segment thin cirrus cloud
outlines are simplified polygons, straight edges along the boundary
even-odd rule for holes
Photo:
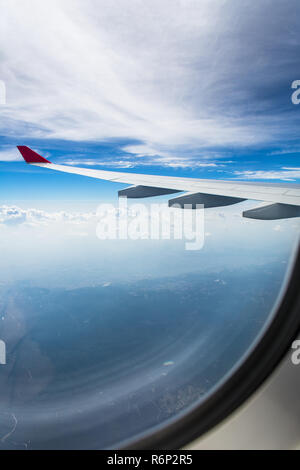
[[[265,170],[252,171],[248,170],[242,171],[235,171],[234,174],[240,179],[253,179],[272,180],[295,181],[300,179],[300,167],[283,167],[279,170]]]
[[[297,119],[289,98],[289,86],[297,70],[300,42],[296,12],[300,13],[300,4],[294,0],[276,3],[244,1],[221,2],[212,0],[182,2],[174,0],[143,2],[137,0],[108,2],[96,0],[28,0],[24,2],[2,0],[0,37],[1,43],[2,76],[7,88],[7,102],[1,113],[0,124],[3,133],[11,136],[82,141],[99,141],[107,139],[133,139],[141,143],[126,149],[134,158],[147,157],[154,164],[160,158],[166,166],[184,166],[184,160],[192,149],[209,149],[228,146],[239,148],[281,143],[297,139]]]
[[[127,157],[123,159],[111,159],[107,161],[103,160],[89,159],[64,159],[62,163],[73,166],[79,165],[108,167],[123,168],[133,168],[145,166],[156,166],[168,168],[215,168],[219,166],[223,166],[223,164],[219,165],[213,162],[202,162],[176,157],[154,156],[156,157],[148,157],[144,159],[136,159]],[[1,154],[0,159],[1,161]]]

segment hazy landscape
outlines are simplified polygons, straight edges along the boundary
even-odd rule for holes
[[[163,421],[200,399],[227,373],[248,348],[265,323],[279,291],[286,267],[284,263],[274,262],[259,266],[251,266],[240,269],[225,269],[221,272],[184,274],[180,276],[111,284],[73,289],[38,288],[25,281],[1,286],[1,333],[8,345],[9,365],[0,369],[1,410],[0,443],[2,448],[84,447],[89,446],[98,447],[109,446]]]

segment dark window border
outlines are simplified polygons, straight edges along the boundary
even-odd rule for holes
[[[217,425],[227,417],[248,398],[266,380],[289,350],[300,328],[300,245],[299,243],[295,253],[295,259],[286,282],[285,289],[277,306],[274,317],[267,330],[251,353],[233,375],[210,396],[203,402],[193,409],[188,410],[184,416],[151,433],[136,440],[126,443],[122,449],[178,449],[189,443]]]

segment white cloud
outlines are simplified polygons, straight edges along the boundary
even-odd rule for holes
[[[296,154],[300,153],[300,148],[299,146],[297,147],[286,147],[280,150],[276,150],[269,153],[267,154],[271,156],[275,155],[279,155],[292,154],[296,153]]]
[[[234,173],[238,178],[243,179],[266,179],[273,180],[294,181],[300,178],[300,168],[296,167],[297,168],[282,167],[281,170],[275,171],[277,170],[266,170],[252,171],[248,170],[242,171],[235,171]]]
[[[300,167],[282,167],[283,170],[287,170],[296,171],[300,172]]]
[[[139,165],[133,162],[128,160],[116,159],[109,160],[107,161],[91,159],[80,159],[76,160],[72,159],[65,159],[67,160],[62,160],[60,163],[73,166],[83,165],[92,166],[110,167],[123,168],[132,168]]]
[[[152,146],[139,144],[140,145],[128,145],[123,147],[123,150],[128,153],[133,154],[137,157],[154,156],[160,155],[161,156],[167,157],[167,158],[171,156],[170,152],[156,148]]]
[[[151,158],[148,158],[142,161],[140,160],[129,159],[125,160],[119,159],[116,160],[114,159],[106,161],[100,160],[85,159],[75,160],[71,159],[63,160],[61,163],[69,165],[76,166],[80,165],[108,167],[121,168],[134,168],[142,166],[155,166],[175,168],[201,168],[218,167],[219,165],[213,162],[201,162],[185,158],[169,157],[168,158],[162,157],[155,157]]]
[[[24,161],[23,160],[20,155],[16,148],[11,148],[6,150],[0,151],[0,162],[22,161]]]
[[[0,0],[2,5],[0,34],[2,71],[7,90],[7,105],[2,108],[0,124],[3,131],[16,136],[58,138],[82,141],[115,138],[131,138],[144,141],[146,148],[140,148],[136,155],[160,156],[166,159],[171,155],[178,156],[178,149],[236,145],[242,146],[268,142],[274,139],[280,140],[286,131],[280,119],[271,113],[255,113],[256,109],[264,109],[262,99],[252,100],[253,93],[266,85],[272,70],[269,52],[269,42],[265,44],[265,24],[270,14],[269,6],[251,2],[222,2],[211,0],[182,2],[173,0],[142,2],[138,0],[109,2],[96,0],[29,0],[25,2]],[[284,5],[283,14],[276,13],[275,30],[278,22],[293,21],[288,6]],[[276,66],[279,71],[286,71],[276,56]],[[268,24],[270,35],[277,40],[272,24]],[[254,22],[256,33],[256,45],[252,40]],[[279,37],[276,51],[284,41]],[[169,162],[169,166],[176,166],[176,162]],[[268,65],[270,74],[264,73]],[[245,103],[249,112],[245,114]]]
[[[30,226],[43,225],[47,225],[51,223],[61,222],[65,222],[77,225],[86,223],[93,219],[96,220],[96,213],[70,213],[65,211],[53,212],[46,212],[46,211],[33,208],[25,209],[15,206],[2,205],[0,208],[0,225],[13,226],[24,224]]]
[[[217,167],[218,165],[214,162],[209,161],[213,156],[209,154],[205,154],[198,158],[190,154],[185,156],[178,157],[171,152],[161,148],[147,145],[129,145],[122,148],[124,151],[134,156],[136,160],[130,160],[135,166],[156,165],[165,167],[182,168]],[[214,158],[218,158],[218,155],[214,154]]]
[[[127,153],[120,157],[112,158],[108,160],[83,158],[78,159],[68,158],[62,160],[61,163],[73,165],[103,166],[125,168],[132,168],[142,166],[154,166],[178,168],[202,168],[224,166],[225,161],[221,164],[211,161],[212,157],[218,158],[218,154],[205,154],[199,158],[192,155],[179,157],[167,151],[145,145],[132,145],[130,146],[125,146],[121,149]]]

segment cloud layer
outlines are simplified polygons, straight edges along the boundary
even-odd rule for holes
[[[72,213],[64,211],[54,212],[49,212],[34,208],[25,209],[15,206],[2,205],[0,208],[0,225],[12,226],[23,225],[33,226],[40,225],[47,225],[54,222],[65,222],[75,224],[83,224],[96,219],[96,213]]]
[[[95,0],[29,0],[22,2],[16,0],[0,0],[1,9],[0,30],[2,71],[0,78],[5,81],[7,89],[7,104],[1,113],[0,124],[3,132],[10,135],[40,138],[54,138],[83,141],[123,138],[135,139],[143,144],[128,147],[127,151],[136,156],[159,156],[167,164],[171,157],[184,158],[193,150],[231,146],[246,147],[297,140],[298,132],[294,106],[290,103],[290,83],[297,78],[300,42],[298,31],[299,4],[296,0],[271,2],[201,0],[184,2],[171,0],[146,2],[138,0],[110,2]]]

